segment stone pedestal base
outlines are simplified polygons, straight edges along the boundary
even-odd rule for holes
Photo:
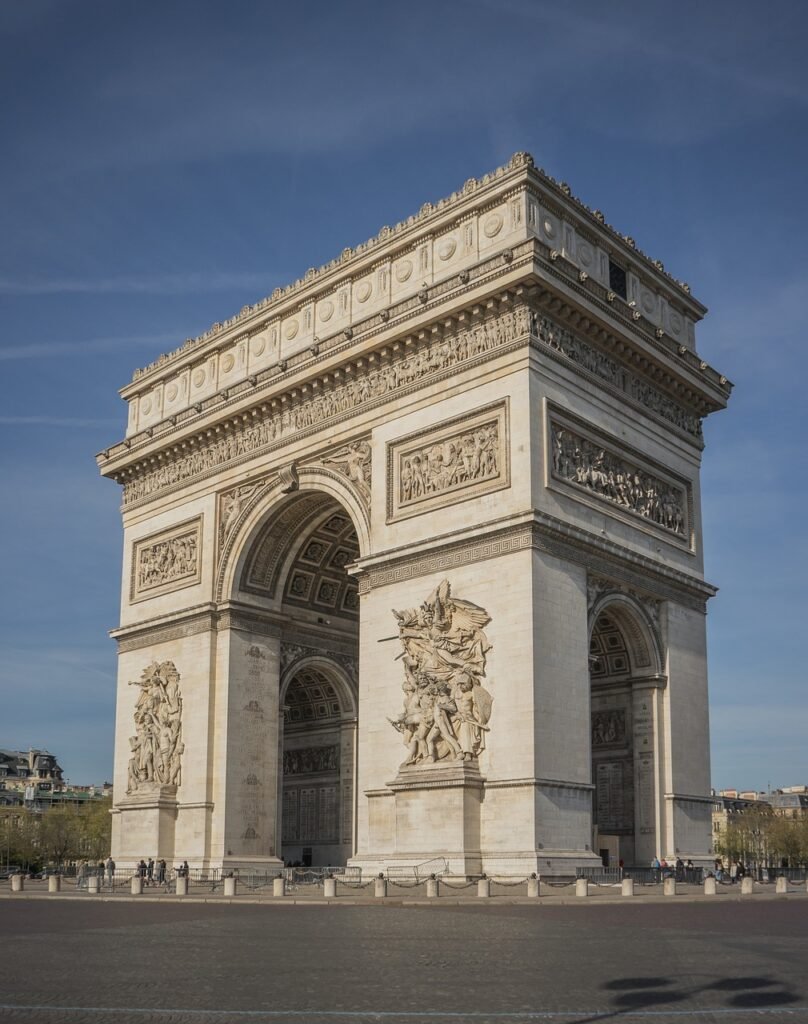
[[[171,861],[174,857],[174,839],[178,807],[176,786],[143,783],[135,792],[128,794],[116,804],[113,841],[113,858],[122,865],[137,863],[140,859],[161,858]]]
[[[370,811],[369,851],[365,854],[359,853],[349,863],[370,872],[421,867],[424,874],[448,872],[460,875],[481,873],[480,834],[480,808],[484,781],[476,761],[460,761],[401,768],[395,779],[388,783],[385,790],[368,792]],[[429,869],[428,861],[435,865]]]

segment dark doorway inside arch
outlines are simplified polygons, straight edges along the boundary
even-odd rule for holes
[[[627,867],[636,863],[635,838],[635,748],[634,739],[635,711],[632,687],[632,663],[626,639],[615,617],[605,610],[598,617],[593,628],[590,644],[591,716],[591,739],[593,798],[593,850],[600,854],[606,866],[617,867],[622,860]]]
[[[281,856],[287,864],[318,867],[344,865],[352,852],[352,837],[354,790],[354,759],[356,719],[353,708],[354,701],[344,682],[338,682],[337,670],[319,662],[299,667],[289,680],[283,699],[283,725],[281,781]]]

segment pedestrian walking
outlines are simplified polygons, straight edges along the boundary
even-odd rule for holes
[[[114,877],[116,865],[110,854],[105,863],[107,882],[107,884],[110,889],[114,888]]]
[[[146,874],[147,882],[149,886],[153,885],[154,879],[154,860],[150,857],[147,864]]]

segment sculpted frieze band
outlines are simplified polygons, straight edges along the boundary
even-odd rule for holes
[[[531,320],[531,332],[538,340],[614,388],[628,394],[651,412],[698,439],[702,438],[701,420],[698,415],[685,409],[672,399],[659,391],[646,381],[638,377],[618,362],[544,315],[533,313]]]
[[[598,440],[587,437],[566,423],[551,419],[550,427],[552,466],[551,474],[553,478],[586,492],[684,539],[688,531],[688,496],[685,488],[663,479],[632,460],[610,449]]]
[[[305,775],[339,771],[339,744],[325,746],[288,749],[283,750],[283,772],[285,776],[296,775]]]
[[[507,344],[529,331],[529,313],[527,307],[519,306],[467,327],[427,341],[415,354],[398,354],[387,364],[375,368],[311,397],[302,399],[294,406],[234,428],[209,442],[201,442],[191,451],[127,481],[124,486],[124,504],[129,504],[245,455],[258,451],[315,425],[324,425],[344,413],[408,386],[429,378],[453,366],[458,366]]]
[[[132,577],[130,599],[139,600],[199,582],[201,569],[201,534],[202,522],[200,518],[136,542],[133,547]]]
[[[502,402],[391,443],[388,447],[388,521],[413,515],[433,508],[509,486],[508,402]]]
[[[280,410],[232,427],[213,440],[197,440],[189,451],[125,481],[123,504],[129,504],[242,457],[269,447],[313,426],[324,425],[345,413],[420,382],[493,351],[523,335],[530,334],[604,382],[628,394],[651,412],[695,437],[701,438],[700,418],[568,330],[547,317],[520,305],[463,328],[448,331],[426,341],[416,353],[395,355],[388,363],[368,369],[341,383],[335,383]],[[344,453],[355,464],[357,453]]]

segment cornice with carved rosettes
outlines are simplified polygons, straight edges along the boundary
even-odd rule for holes
[[[418,213],[391,227],[385,227],[374,237],[354,248],[345,248],[341,255],[318,269],[310,268],[302,278],[283,288],[276,288],[272,295],[254,304],[244,306],[239,313],[220,323],[216,323],[200,336],[188,339],[174,351],[164,354],[148,366],[134,371],[133,382],[139,381],[214,343],[230,331],[253,332],[260,329],[285,304],[310,298],[315,291],[328,291],[336,276],[355,270],[363,272],[375,253],[390,249],[390,243],[398,243],[398,248],[411,244],[414,237],[422,235],[443,220],[447,212],[458,209],[458,223],[464,219],[463,205],[473,198],[484,197],[510,179],[530,181],[532,189],[540,189],[541,201],[560,216],[569,218],[572,211],[584,221],[583,234],[593,239],[605,236],[631,259],[645,265],[648,271],[661,278],[679,294],[684,302],[703,313],[704,308],[691,297],[689,286],[670,275],[659,260],[652,260],[638,248],[633,238],[617,231],[599,210],[593,210],[574,194],[567,183],[559,182],[536,165],[530,154],[518,152],[503,166],[479,179],[469,178],[461,189],[435,203],[425,203]]]

